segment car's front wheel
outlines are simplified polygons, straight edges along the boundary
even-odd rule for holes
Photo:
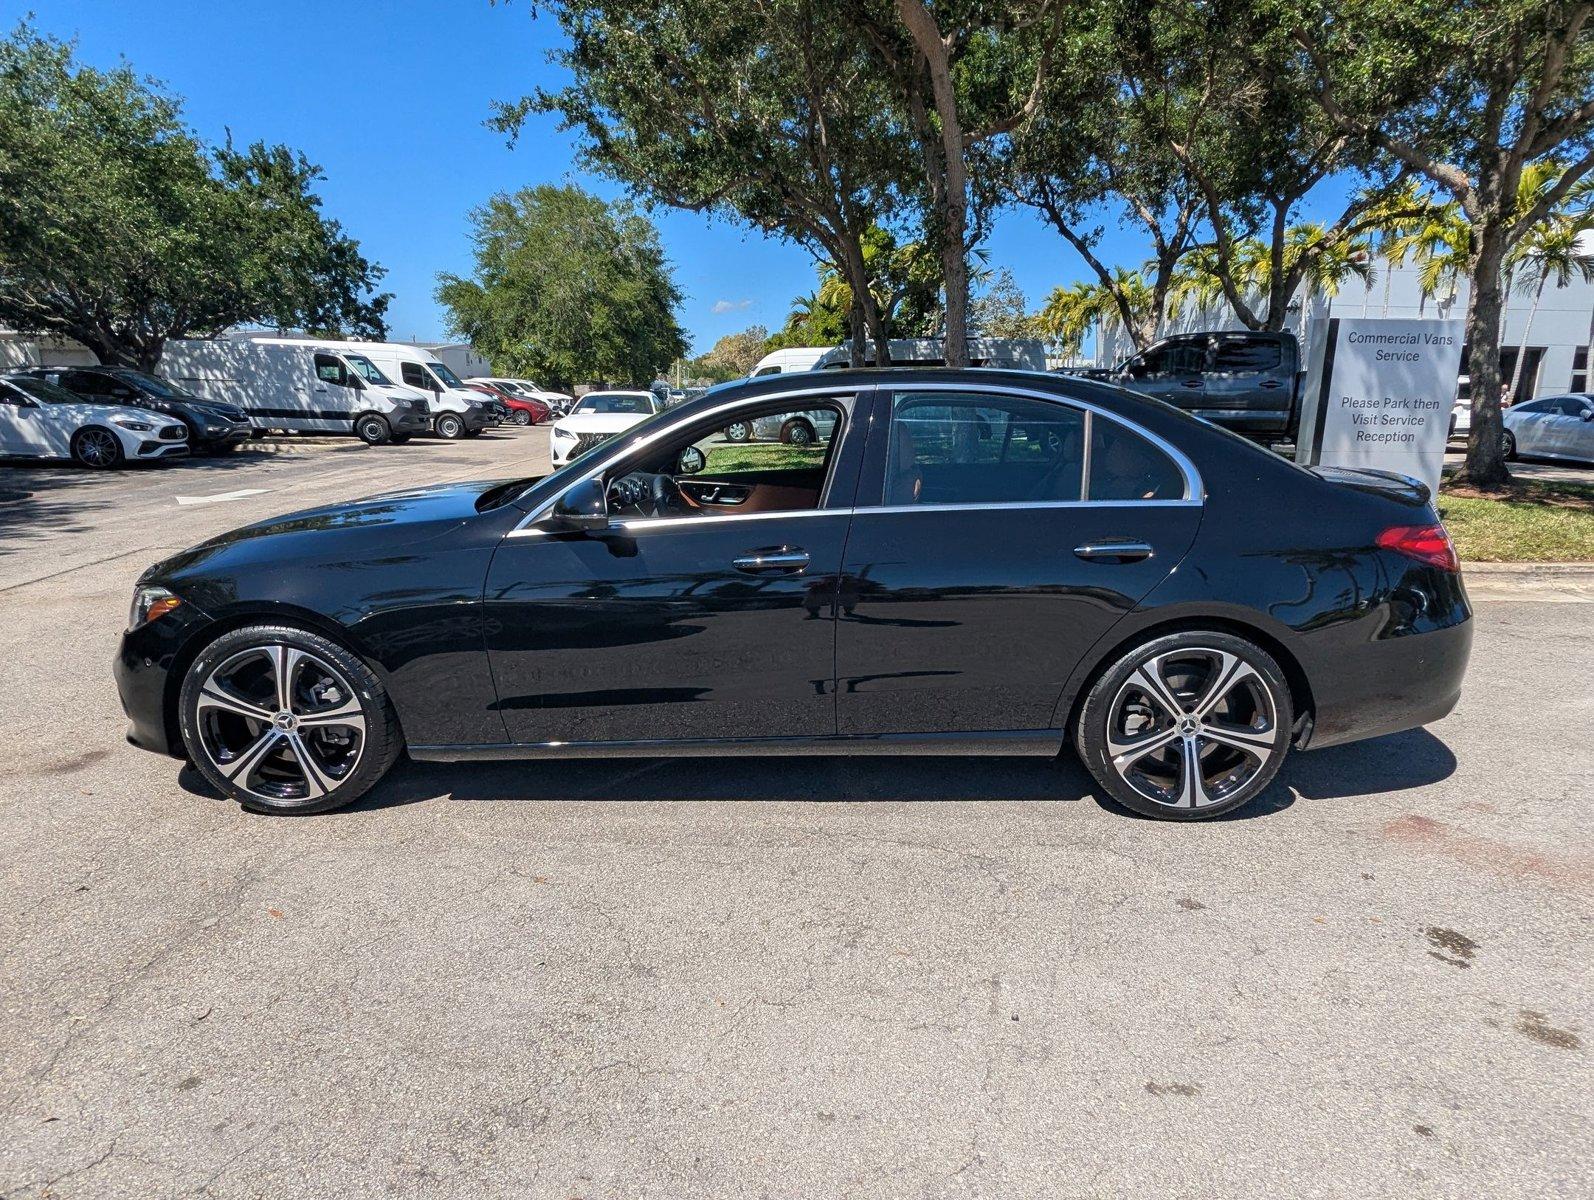
[[[95,426],[91,426],[76,432],[71,443],[72,458],[82,466],[92,469],[107,469],[117,467],[123,460],[124,454],[120,440],[109,430]]]
[[[445,413],[438,417],[435,424],[435,429],[438,435],[446,439],[453,440],[461,438],[466,430],[463,420],[457,415],[450,413]]]
[[[201,651],[185,675],[179,698],[179,724],[185,748],[198,770],[214,786],[250,810],[268,813],[318,813],[355,801],[385,775],[403,747],[398,721],[381,681],[355,654],[326,638],[291,626],[255,625],[228,632]]]
[[[391,440],[391,427],[385,418],[378,414],[367,414],[359,419],[356,425],[356,433],[360,440],[369,446],[379,446]]]
[[[1160,637],[1127,651],[1096,681],[1083,704],[1075,734],[1076,749],[1098,783],[1115,800],[1141,815],[1178,821],[1208,818],[1240,808],[1270,784],[1289,750],[1294,717],[1291,693],[1280,666],[1264,649],[1235,636],[1215,631],[1186,631]]]
[[[531,414],[528,410],[522,409],[514,409],[511,415],[512,422],[518,426],[526,427],[532,424]]]
[[[749,441],[752,435],[751,425],[745,422],[734,422],[725,429],[725,437],[732,443],[743,443]]]

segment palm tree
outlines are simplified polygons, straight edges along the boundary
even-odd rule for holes
[[[1177,318],[1189,308],[1198,314],[1216,308],[1224,300],[1224,293],[1217,267],[1217,251],[1211,244],[1194,247],[1183,255],[1175,268],[1169,291],[1170,317]]]
[[[1152,287],[1140,272],[1117,267],[1113,271],[1113,288],[1100,283],[1077,282],[1068,288],[1056,287],[1036,317],[1037,324],[1043,333],[1058,340],[1068,355],[1078,355],[1086,334],[1093,328],[1098,329],[1097,356],[1101,355],[1102,341],[1107,332],[1123,326],[1123,314],[1114,292],[1123,297],[1133,320],[1142,332],[1155,320]]]
[[[1430,208],[1412,230],[1393,239],[1394,254],[1401,262],[1409,254],[1417,264],[1421,311],[1428,299],[1444,294],[1446,298],[1440,302],[1441,314],[1454,301],[1459,280],[1466,275],[1470,258],[1471,230],[1457,203],[1452,202]]]
[[[1505,395],[1515,398],[1528,350],[1531,330],[1546,284],[1553,279],[1557,288],[1568,287],[1575,277],[1594,283],[1594,253],[1589,236],[1594,229],[1594,206],[1569,207],[1565,210],[1553,213],[1527,231],[1513,249],[1507,264],[1508,279],[1518,280],[1525,291],[1531,287],[1533,297]]]
[[[1318,224],[1306,223],[1291,228],[1286,235],[1285,270],[1293,269],[1303,256],[1308,255],[1302,279],[1301,327],[1299,336],[1304,344],[1308,311],[1307,298],[1319,293],[1331,302],[1337,296],[1345,282],[1354,277],[1370,284],[1373,278],[1370,239],[1360,236],[1327,241],[1327,230]]]
[[[1387,318],[1390,304],[1391,288],[1394,271],[1404,266],[1411,249],[1408,239],[1429,217],[1432,206],[1415,180],[1411,180],[1376,205],[1367,215],[1371,222],[1369,248],[1377,253],[1385,262],[1385,278],[1380,316]]]

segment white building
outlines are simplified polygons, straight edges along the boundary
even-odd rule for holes
[[[430,352],[463,379],[484,376],[490,376],[494,374],[491,362],[468,343],[417,343],[421,348]]]
[[[1563,289],[1548,283],[1538,298],[1518,285],[1507,296],[1502,325],[1502,374],[1508,380],[1525,340],[1526,354],[1517,391],[1518,401],[1538,395],[1594,391],[1594,371],[1589,360],[1594,339],[1594,285],[1576,280]],[[1465,319],[1469,288],[1465,278],[1439,296],[1424,296],[1418,284],[1418,270],[1411,263],[1391,271],[1381,259],[1374,261],[1371,283],[1350,279],[1333,299],[1314,293],[1303,314],[1298,303],[1291,306],[1286,328],[1300,336],[1311,320],[1327,316],[1408,318],[1419,317]],[[1215,310],[1187,313],[1167,323],[1164,333],[1244,328],[1226,304]],[[1098,339],[1097,363],[1113,365],[1133,353],[1132,342],[1116,326]]]

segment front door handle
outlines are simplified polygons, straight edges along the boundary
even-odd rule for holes
[[[1204,387],[1204,380],[1200,379],[1186,379],[1181,382],[1181,386],[1191,389],[1195,389]]]
[[[765,573],[792,574],[799,573],[810,564],[810,554],[798,547],[781,546],[756,550],[734,559],[732,564],[735,569],[745,573],[760,574]]]
[[[1082,559],[1124,562],[1142,560],[1152,556],[1154,547],[1144,542],[1120,541],[1086,542],[1074,549],[1075,555]]]

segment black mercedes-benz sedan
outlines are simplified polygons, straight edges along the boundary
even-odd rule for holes
[[[1443,717],[1456,704],[1471,642],[1470,610],[1452,546],[1421,483],[1380,472],[1303,468],[1164,404],[1105,384],[1065,376],[939,369],[789,374],[714,391],[636,424],[544,478],[427,487],[296,513],[215,538],[152,567],[139,581],[115,669],[133,744],[191,760],[212,784],[255,811],[325,811],[364,794],[400,757],[447,760],[698,754],[1058,754],[1071,745],[1109,796],[1138,813],[1176,819],[1211,817],[1245,804],[1273,780],[1288,752],[1402,731]],[[790,411],[828,413],[825,434],[808,444],[731,442],[726,427]]]

